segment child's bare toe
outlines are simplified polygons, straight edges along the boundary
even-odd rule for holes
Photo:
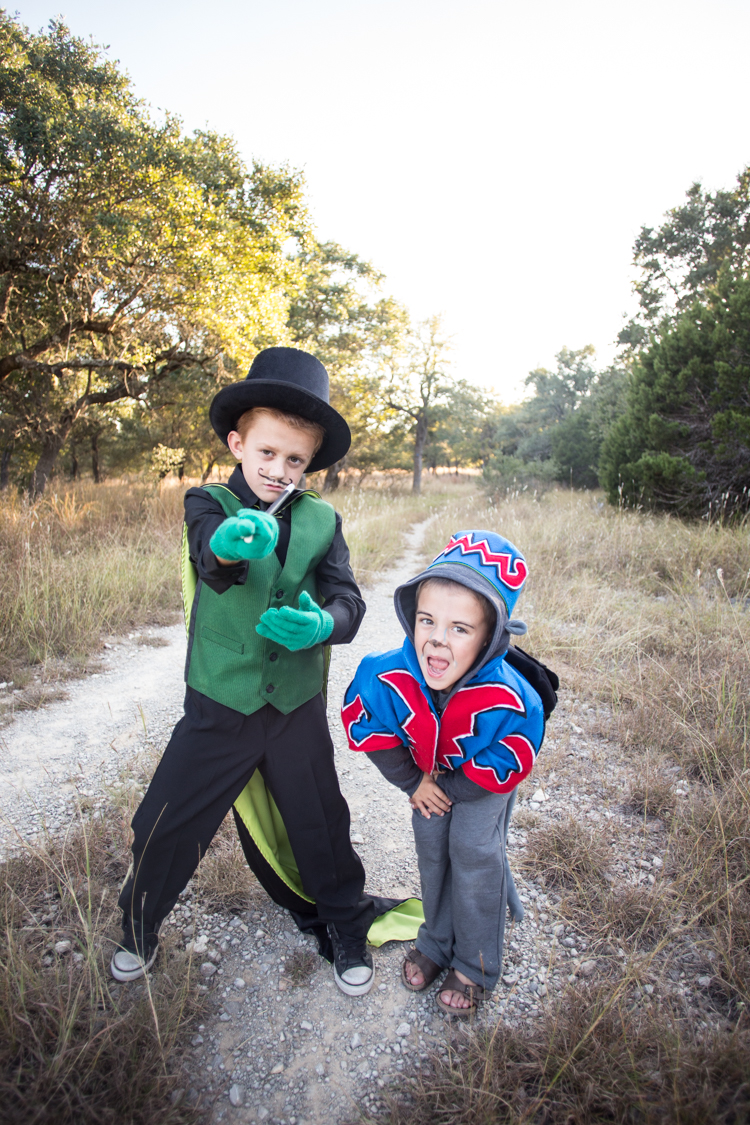
[[[452,991],[445,991],[441,993],[441,998],[446,1005],[456,1009],[462,1009],[470,1006],[470,1002],[462,993]]]
[[[411,984],[417,988],[421,988],[425,981],[424,975],[417,965],[407,961],[406,968],[406,974],[410,984]]]

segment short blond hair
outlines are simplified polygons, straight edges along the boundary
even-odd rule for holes
[[[313,457],[319,450],[325,437],[325,429],[321,424],[293,413],[289,413],[273,407],[263,406],[255,406],[242,413],[237,421],[235,428],[243,441],[254,423],[262,416],[268,416],[278,421],[284,422],[293,428],[300,430],[313,436],[316,444],[313,453]]]

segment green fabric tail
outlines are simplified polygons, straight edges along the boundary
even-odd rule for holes
[[[380,946],[389,941],[415,941],[420,926],[424,921],[423,902],[416,898],[409,898],[384,914],[377,917],[371,926],[367,938],[368,943],[374,946]]]
[[[308,902],[314,902],[304,892],[296,863],[283,821],[271,794],[266,787],[260,772],[256,770],[248,784],[236,800],[234,806],[264,859],[288,887]]]

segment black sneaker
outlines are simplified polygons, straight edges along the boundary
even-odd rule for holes
[[[367,950],[365,940],[339,935],[334,925],[329,923],[328,930],[334,953],[334,976],[337,986],[346,994],[352,996],[364,995],[370,991],[374,982],[374,972],[372,956]]]
[[[110,966],[111,973],[115,980],[122,982],[132,981],[145,975],[151,967],[156,959],[158,948],[158,939],[154,938],[150,941],[142,942],[140,950],[134,935],[129,917],[123,926],[123,938],[113,955]]]

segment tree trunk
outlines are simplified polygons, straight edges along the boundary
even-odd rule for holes
[[[327,469],[323,488],[323,492],[328,492],[337,490],[340,484],[339,475],[345,464],[345,459],[341,459],[333,464]]]
[[[3,451],[2,458],[0,461],[0,492],[7,490],[9,480],[9,466],[14,446],[14,441],[10,440],[6,445]]]
[[[210,475],[214,466],[216,462],[216,458],[211,458],[208,462],[203,471],[201,477],[201,484],[205,484],[206,481]]]
[[[99,433],[95,431],[91,437],[92,469],[94,482],[98,484],[101,483],[101,477],[100,460],[98,443]]]
[[[70,477],[73,482],[78,478],[79,472],[79,465],[77,457],[77,449],[75,441],[71,441],[70,449],[71,457]]]
[[[428,421],[425,413],[420,412],[417,422],[415,438],[413,480],[412,490],[413,494],[420,494],[421,490],[421,483],[423,451],[427,436],[428,430]]]
[[[29,496],[33,501],[40,497],[43,493],[58,456],[68,436],[72,424],[72,420],[68,423],[64,422],[58,431],[45,434],[40,455],[31,476],[28,489]]]

